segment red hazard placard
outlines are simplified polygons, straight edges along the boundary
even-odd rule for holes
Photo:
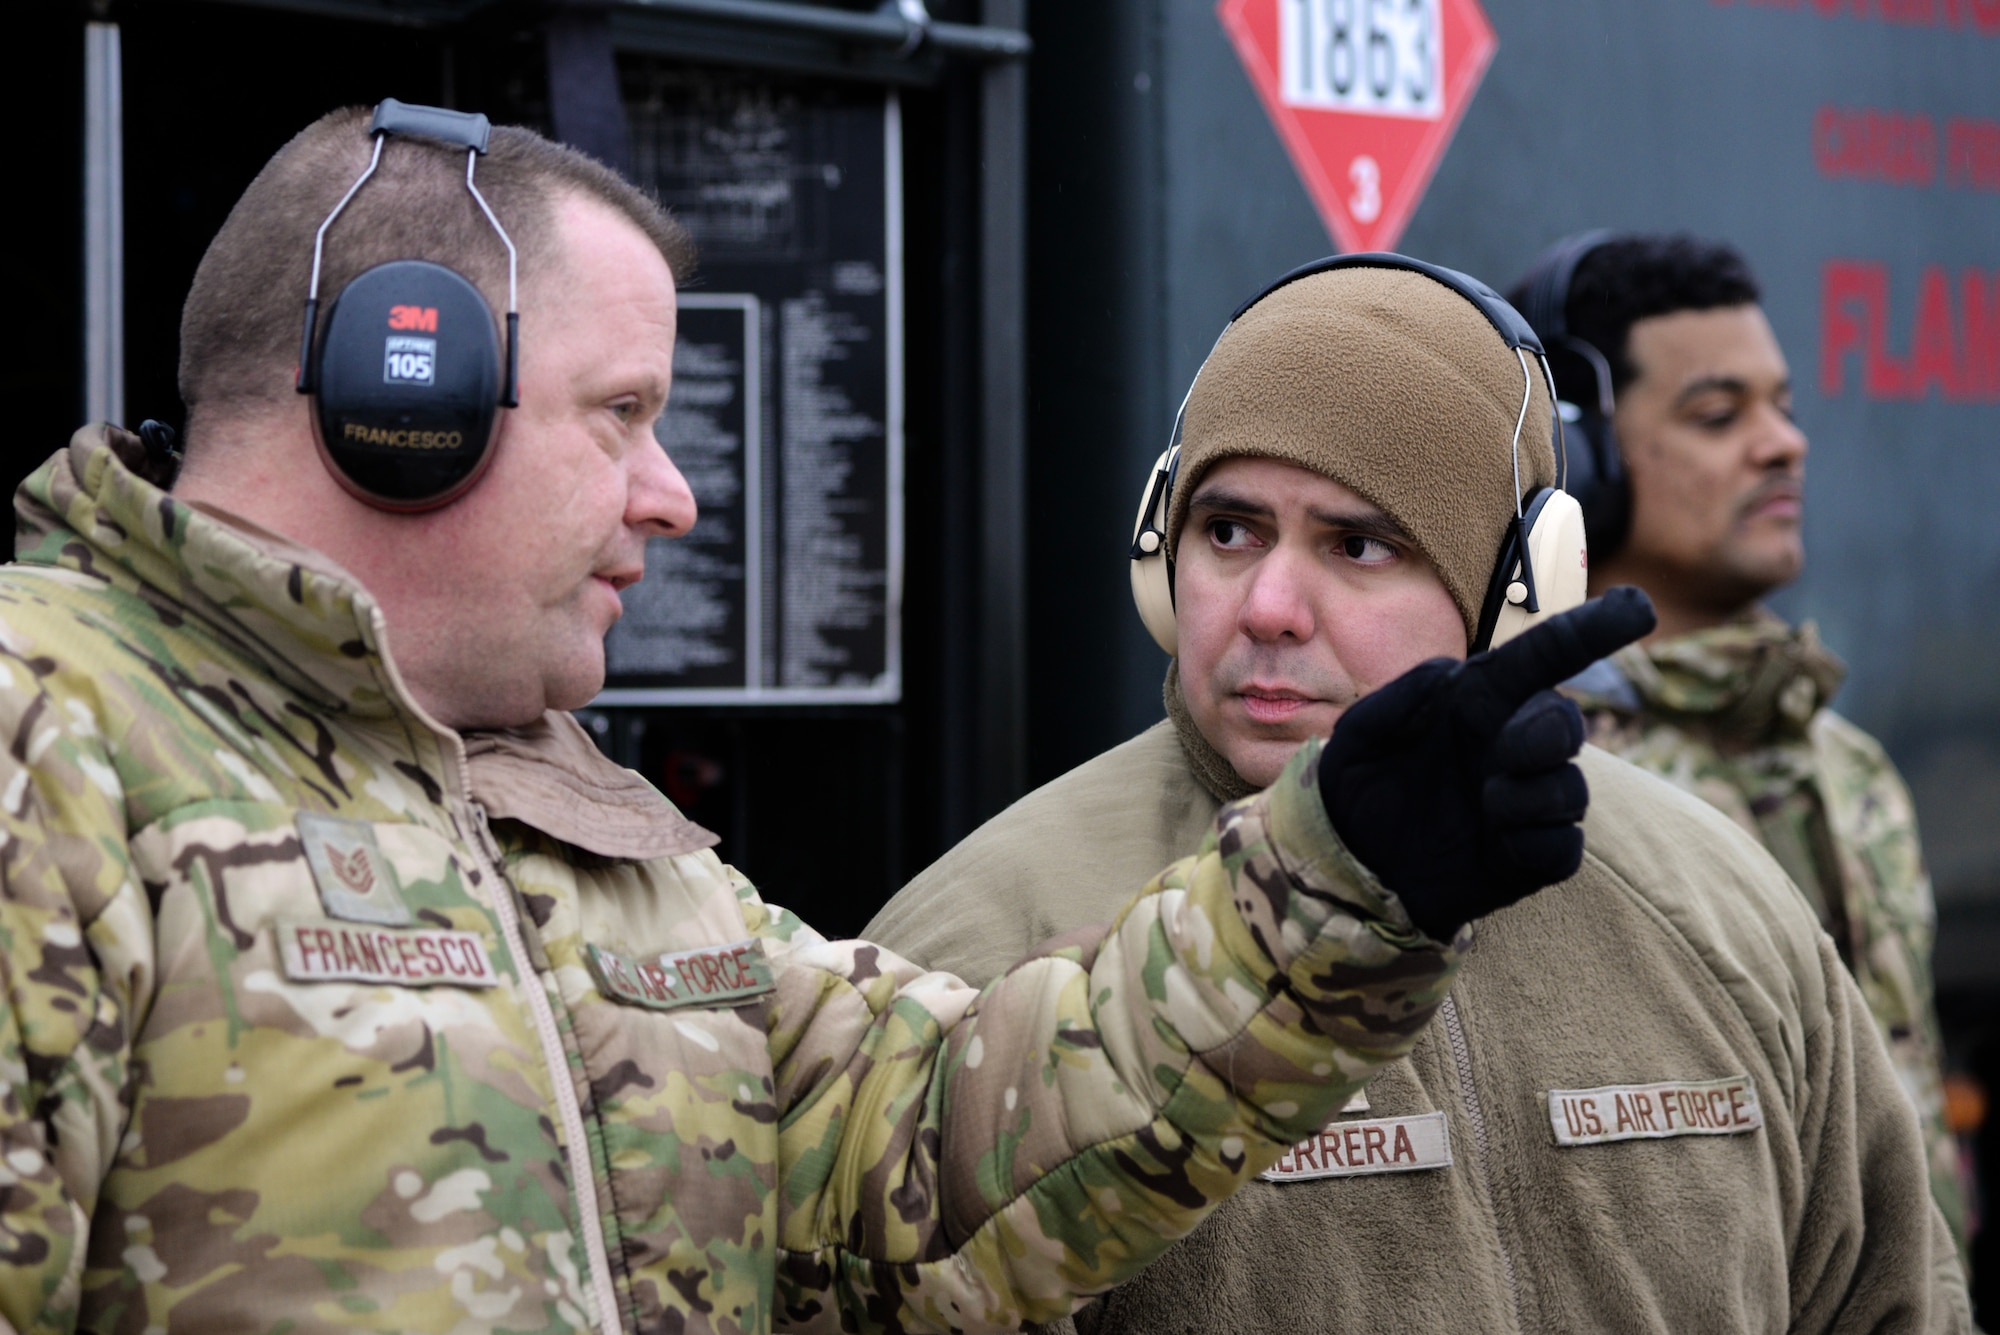
[[[1391,250],[1407,224],[1498,46],[1478,0],[1218,0],[1217,13],[1327,227],[1342,251]]]

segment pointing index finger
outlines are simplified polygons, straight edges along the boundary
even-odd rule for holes
[[[1484,655],[1481,675],[1508,715],[1539,691],[1552,688],[1600,659],[1651,632],[1657,621],[1650,599],[1637,587],[1620,586],[1570,611],[1557,616]]]

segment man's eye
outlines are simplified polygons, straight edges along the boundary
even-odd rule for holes
[[[1244,548],[1254,544],[1255,536],[1248,526],[1234,520],[1219,519],[1210,521],[1208,530],[1212,540],[1216,545],[1228,549]]]
[[[1340,546],[1343,556],[1360,564],[1380,564],[1392,561],[1398,556],[1397,548],[1381,539],[1359,535],[1347,535],[1341,539]]]
[[[621,401],[610,404],[610,410],[620,422],[628,425],[637,418],[638,406],[635,402]]]

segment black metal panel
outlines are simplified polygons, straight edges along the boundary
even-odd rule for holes
[[[662,9],[631,6],[616,10],[609,16],[614,39],[621,49],[639,53],[676,57],[692,63],[763,70],[830,79],[911,86],[934,86],[945,73],[946,61],[936,49],[920,49],[905,58],[877,43],[861,43],[832,34],[792,30],[748,29],[742,24]]]
[[[1024,334],[1026,289],[1027,73],[1018,63],[1000,63],[987,67],[981,76],[980,171],[981,426],[979,602],[979,724],[976,739],[978,815],[991,815],[1027,789],[1026,420]],[[1011,29],[1025,18],[1026,0],[984,0],[984,15],[996,28]]]
[[[906,65],[887,52],[835,47],[767,29],[751,41],[716,28],[706,46],[686,43],[687,27],[642,29],[630,12],[613,18],[629,96],[638,94],[640,68],[675,69],[690,52],[786,86],[852,97],[853,81],[878,65],[904,87],[905,579],[903,594],[903,697],[897,705],[776,709],[766,706],[609,710],[605,733],[616,754],[665,786],[710,777],[696,819],[728,820],[721,851],[771,894],[827,931],[853,931],[906,878],[1020,790],[1020,712],[994,726],[992,703],[1019,696],[1019,657],[985,652],[995,636],[987,606],[1021,605],[1023,579],[993,564],[1005,560],[1011,529],[992,544],[991,492],[1005,517],[1019,514],[1020,492],[989,484],[1021,466],[1021,433],[985,410],[989,398],[1019,407],[1019,324],[992,316],[1019,299],[1021,237],[1006,228],[1008,205],[1018,210],[1024,158],[987,150],[1020,138],[1020,97],[977,64],[919,53]],[[697,278],[698,291],[728,287],[720,269]]]
[[[1166,441],[1178,390],[1162,372],[1168,290],[1181,277],[1164,271],[1160,247],[1168,167],[1161,135],[1158,10],[1152,5],[1045,5],[1032,12],[1038,53],[1030,68],[1030,207],[1029,426],[1030,441],[1029,578],[1030,782],[1043,782],[1161,718],[1160,684],[1167,661],[1143,630],[1132,608],[1123,557],[1147,468]],[[1227,247],[1203,263],[1227,262]]]

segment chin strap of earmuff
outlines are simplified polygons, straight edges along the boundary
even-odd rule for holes
[[[1397,253],[1373,252],[1329,257],[1288,272],[1238,308],[1222,332],[1269,295],[1302,278],[1345,268],[1385,268],[1415,272],[1450,288],[1476,307],[1517,356],[1523,373],[1523,396],[1511,442],[1514,507],[1471,649],[1475,653],[1509,639],[1536,623],[1582,603],[1584,596],[1586,557],[1581,511],[1567,493],[1568,455],[1563,421],[1556,409],[1555,384],[1542,341],[1532,323],[1489,286],[1468,275]],[[1148,475],[1128,554],[1135,605],[1152,636],[1170,656],[1177,653],[1173,568],[1166,529],[1179,470],[1182,427],[1193,383],[1176,413],[1171,441]],[[1534,373],[1528,358],[1532,354],[1548,393],[1558,454],[1557,486],[1523,494],[1518,445],[1532,400]],[[1538,581],[1538,564],[1547,577]]]

